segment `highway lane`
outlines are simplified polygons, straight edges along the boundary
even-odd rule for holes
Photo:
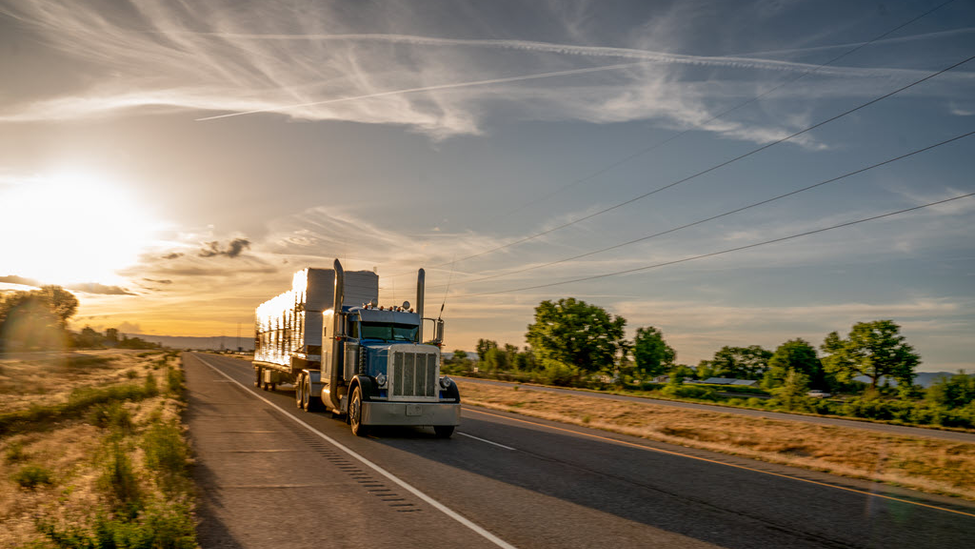
[[[922,428],[854,420],[759,410],[676,401],[635,396],[620,395],[532,385],[501,381],[456,376],[452,376],[462,382],[508,387],[519,385],[521,389],[564,394],[588,396],[620,401],[631,401],[683,408],[775,419],[781,419],[827,425],[832,425],[895,434],[900,434],[971,443],[975,443],[975,433]],[[742,394],[742,399],[748,396]]]
[[[867,547],[962,547],[975,537],[975,506],[968,503],[730,457],[466,407],[463,423],[452,440],[437,440],[431,430],[380,428],[366,439],[352,436],[345,424],[324,414],[306,414],[295,409],[291,392],[265,393],[249,387],[253,374],[247,362],[210,355],[184,355],[190,391],[189,416],[232,405],[234,431],[249,423],[247,410],[267,409],[257,416],[280,416],[266,430],[291,433],[295,446],[262,456],[263,472],[289,467],[301,470],[288,455],[306,452],[305,461],[311,465],[316,454],[325,455],[323,469],[337,459],[368,473],[368,467],[285,416],[295,417],[403,482],[446,509],[472,522],[506,544],[517,547]],[[225,510],[246,507],[234,501],[266,492],[303,491],[312,522],[321,519],[322,505],[339,497],[345,510],[359,509],[371,519],[347,513],[344,519],[352,524],[396,524],[395,546],[431,546],[464,544],[474,547],[499,545],[374,471],[370,473],[386,488],[402,493],[418,512],[391,514],[388,508],[356,502],[369,495],[352,490],[342,469],[329,471],[334,479],[305,483],[292,479],[284,487],[257,489],[274,483],[251,477],[254,488],[247,494],[220,486],[234,475],[211,473],[208,488],[221,497],[205,504],[203,540],[232,539],[247,547],[252,540],[277,541],[274,528],[255,525],[253,519],[235,523],[236,514]],[[369,528],[358,539],[353,532],[343,541],[377,543],[377,528]],[[212,455],[197,452],[202,471],[219,468]],[[213,405],[204,397],[218,386],[228,391]]]

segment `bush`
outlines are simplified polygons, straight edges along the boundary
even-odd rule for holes
[[[171,367],[167,369],[167,390],[170,394],[177,395],[182,392],[184,385],[184,372],[180,369]]]
[[[88,420],[92,425],[102,428],[108,428],[110,427],[122,432],[130,432],[134,425],[129,411],[118,401],[114,401],[109,403],[96,405],[89,411]]]
[[[559,386],[572,386],[580,380],[581,375],[578,369],[558,361],[545,359],[544,364],[544,370],[540,372],[538,378],[541,383]]]
[[[713,389],[691,385],[679,385],[669,384],[659,391],[665,395],[672,398],[685,398],[716,401],[719,400],[717,393]]]
[[[747,399],[746,404],[750,407],[761,408],[765,406],[765,400],[756,397],[752,397]]]
[[[99,480],[100,488],[110,496],[114,510],[125,514],[130,517],[134,517],[138,510],[141,494],[138,481],[127,453],[117,439],[112,446],[102,474]]]
[[[33,490],[40,485],[49,485],[53,484],[53,472],[45,467],[34,465],[25,465],[12,476],[13,481],[18,484],[21,488]]]
[[[178,503],[168,506],[154,504],[147,507],[133,520],[128,520],[118,517],[110,517],[103,512],[97,514],[89,530],[77,526],[69,525],[62,528],[54,522],[43,518],[37,520],[36,525],[37,530],[49,539],[55,547],[68,549],[85,548],[113,549],[117,548],[136,549],[192,549],[197,547],[194,526],[189,508],[185,503]]]
[[[10,444],[6,450],[4,455],[6,463],[16,463],[25,460],[27,457],[23,449],[23,442],[16,442]]]
[[[145,380],[144,389],[146,396],[150,398],[158,395],[158,388],[156,380],[154,375],[152,372],[148,372]]]
[[[173,422],[164,423],[159,422],[152,425],[144,434],[141,446],[145,453],[145,463],[146,467],[158,473],[157,478],[159,485],[164,491],[173,492],[181,486],[180,482],[185,471],[189,452],[178,426]]]

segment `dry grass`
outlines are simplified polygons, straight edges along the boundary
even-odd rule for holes
[[[37,528],[37,519],[41,518],[61,525],[90,523],[97,510],[106,508],[105,490],[99,490],[99,479],[103,474],[109,428],[92,425],[90,413],[79,417],[58,422],[41,430],[31,430],[0,438],[0,521],[4,526],[0,531],[0,547],[47,546]],[[150,423],[177,418],[181,404],[165,392],[165,355],[160,352],[109,350],[66,354],[50,353],[27,353],[4,357],[0,362],[0,412],[14,412],[35,405],[46,406],[66,401],[71,391],[79,388],[127,383],[143,384],[148,372],[153,372],[160,387],[161,395],[136,402],[119,403],[131,421],[130,431],[122,443],[129,451],[141,491],[148,494],[159,492],[152,474],[142,465],[141,452],[135,442]],[[14,480],[15,473],[27,465],[50,470],[52,482],[27,489]],[[178,357],[169,357],[168,365],[178,366]],[[34,387],[41,382],[48,384],[43,388]]]
[[[860,429],[745,416],[726,413],[685,409],[650,403],[615,401],[582,395],[570,395],[458,382],[465,403],[551,420],[597,428],[639,437],[853,477],[900,485],[927,492],[954,495],[975,501],[975,444],[879,433]]]
[[[147,370],[158,367],[158,361],[164,356],[162,351],[114,350],[95,350],[79,352],[51,352],[13,353],[0,356],[0,413],[25,409],[33,404],[47,405],[65,402],[72,391],[82,387],[101,386],[130,381],[129,375],[142,380]]]

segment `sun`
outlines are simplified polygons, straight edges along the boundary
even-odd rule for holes
[[[159,225],[126,187],[114,183],[103,177],[80,173],[53,175],[0,182],[0,276],[15,275],[35,280],[41,283],[65,285],[80,283],[116,284],[120,282],[118,271],[135,263],[141,251],[150,245]]]

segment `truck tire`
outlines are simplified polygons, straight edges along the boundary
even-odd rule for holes
[[[435,433],[438,438],[450,438],[454,431],[455,426],[434,426]]]
[[[295,387],[295,392],[296,408],[303,408],[303,390],[305,381],[304,380],[304,375],[299,375],[294,385]]]
[[[348,419],[353,434],[361,437],[366,436],[367,430],[365,426],[361,424],[362,406],[362,393],[360,387],[356,386],[349,401],[348,412]]]
[[[314,412],[319,410],[321,402],[319,398],[311,394],[312,388],[311,380],[306,375],[302,387],[302,403],[301,408],[308,412]]]
[[[261,387],[262,381],[262,369],[258,367],[256,368],[255,369],[256,375],[254,385],[256,387]]]

